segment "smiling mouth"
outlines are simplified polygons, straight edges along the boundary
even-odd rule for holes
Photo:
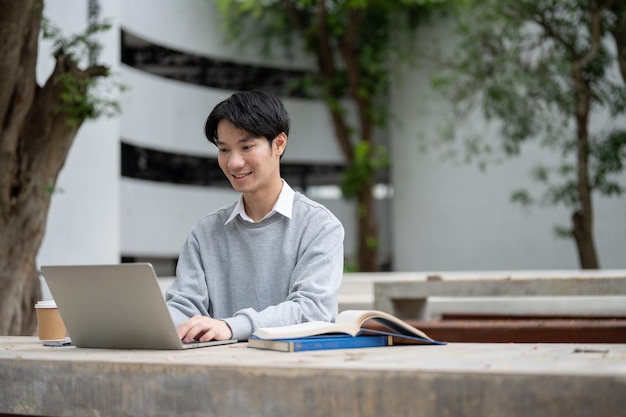
[[[247,173],[233,174],[231,172],[231,176],[236,179],[242,179],[246,177],[252,173],[248,172]]]

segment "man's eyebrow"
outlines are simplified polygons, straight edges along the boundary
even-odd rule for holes
[[[254,140],[261,138],[260,137],[251,134],[242,138],[237,141],[238,144],[248,142]],[[219,137],[216,141],[216,144],[221,145],[226,145],[226,143],[222,141],[219,140]]]

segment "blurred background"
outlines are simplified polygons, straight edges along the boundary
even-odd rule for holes
[[[346,229],[345,251],[347,269],[358,270],[357,202],[342,198],[341,181],[347,163],[335,138],[332,121],[323,100],[289,87],[295,80],[315,70],[315,59],[295,49],[292,53],[266,55],[261,44],[248,43],[243,47],[227,40],[215,2],[207,0],[99,0],[96,13],[111,20],[112,28],[99,36],[103,46],[98,59],[110,67],[125,90],[113,93],[121,105],[120,115],[84,123],[60,174],[37,264],[77,264],[151,261],[160,276],[173,276],[178,252],[190,228],[203,216],[237,199],[216,163],[216,149],[203,135],[203,122],[213,106],[237,90],[259,88],[279,93],[293,119],[282,171],[291,186],[327,206],[340,218]],[[562,155],[536,143],[528,142],[518,156],[491,161],[484,169],[463,157],[464,144],[442,140],[449,129],[477,134],[488,142],[498,142],[500,122],[486,119],[480,111],[465,119],[457,118],[451,103],[433,87],[433,77],[440,72],[440,60],[457,54],[458,39],[450,17],[442,13],[423,21],[406,42],[420,59],[409,59],[393,66],[384,99],[390,115],[387,125],[376,132],[376,141],[388,148],[388,164],[377,174],[373,191],[379,228],[377,269],[389,271],[455,271],[557,269],[579,269],[575,240],[557,236],[555,225],[569,226],[571,213],[567,207],[519,205],[510,196],[517,188],[540,194],[542,185],[530,175],[538,164],[558,162]],[[595,195],[594,234],[601,268],[626,268],[626,202],[623,198]],[[68,33],[82,31],[87,24],[94,1],[52,0],[45,2],[45,16]],[[42,40],[39,53],[38,76],[44,81],[53,67],[49,41]],[[593,125],[626,128],[626,119],[601,110],[594,113]],[[614,181],[626,188],[626,174],[621,172]],[[355,111],[350,102],[345,103],[350,113]]]

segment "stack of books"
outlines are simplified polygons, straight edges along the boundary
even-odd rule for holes
[[[375,310],[347,310],[340,313],[334,323],[315,321],[279,327],[258,328],[247,342],[249,347],[287,352],[389,346],[396,344],[422,344],[443,345],[447,343],[434,340],[418,329],[390,314]]]

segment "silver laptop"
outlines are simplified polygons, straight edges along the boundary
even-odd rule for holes
[[[165,302],[157,277],[151,263],[128,263],[124,264],[102,265],[42,266],[41,270],[65,324],[72,344],[78,347],[89,348],[157,349],[178,349],[195,348],[233,343],[237,340],[183,343],[179,338]]]

